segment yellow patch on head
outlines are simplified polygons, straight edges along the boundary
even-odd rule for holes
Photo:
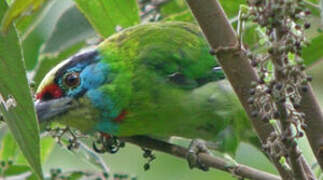
[[[55,78],[55,75],[58,70],[59,69],[65,65],[69,60],[68,58],[67,60],[65,60],[57,65],[47,73],[41,82],[37,89],[36,94],[40,93],[45,87],[53,83]]]

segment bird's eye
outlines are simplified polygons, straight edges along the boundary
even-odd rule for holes
[[[73,72],[66,74],[64,77],[63,81],[66,86],[70,88],[73,88],[79,85],[80,84],[80,80],[79,73],[77,72]]]

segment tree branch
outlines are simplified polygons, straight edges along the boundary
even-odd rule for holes
[[[109,173],[111,172],[109,167],[108,167],[104,161],[101,156],[100,156],[91,149],[85,144],[81,141],[79,141],[80,149],[82,150],[88,155],[87,160],[89,160],[91,163],[91,159],[92,159],[96,160],[92,163],[96,163],[94,164],[98,166],[103,170],[103,172]]]
[[[323,166],[323,117],[320,106],[319,105],[313,93],[311,85],[307,82],[307,92],[302,93],[301,107],[300,105],[299,111],[304,113],[305,115],[305,124],[308,126],[305,128],[305,132],[308,140],[311,146],[313,152],[316,157],[319,164],[322,170]]]
[[[248,100],[251,96],[248,91],[252,88],[250,83],[253,81],[257,82],[259,79],[255,71],[250,64],[247,56],[239,47],[240,45],[237,39],[237,37],[224,12],[220,4],[215,0],[187,0],[187,3],[191,9],[210,45],[215,51],[219,62],[232,86],[238,96],[252,123],[258,136],[264,144],[273,131],[272,126],[253,115],[252,110],[248,104]],[[278,159],[272,156],[272,160],[283,179],[292,179],[291,173],[280,164]]]
[[[280,180],[280,177],[266,172],[249,167],[245,165],[239,164],[234,167],[229,167],[229,161],[218,157],[214,157],[206,153],[199,153],[198,156],[203,163],[208,166],[217,169],[231,173],[232,175],[250,179],[255,180]],[[149,137],[145,136],[134,136],[132,137],[119,137],[119,139],[135,144],[141,147],[149,148],[150,149],[159,151],[173,155],[182,158],[186,159],[188,152],[186,148],[159,140],[153,139]]]

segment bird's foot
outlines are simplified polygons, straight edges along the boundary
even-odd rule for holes
[[[125,146],[125,143],[121,141],[115,136],[109,135],[110,134],[100,133],[99,139],[94,142],[93,143],[93,149],[98,153],[103,153],[108,152],[113,154],[114,153],[115,153],[121,148]],[[100,148],[96,145],[98,144],[101,146]]]
[[[196,167],[197,168],[202,169],[200,170],[206,171],[210,168],[202,162],[199,157],[199,153],[206,153],[210,154],[210,153],[206,145],[205,141],[204,141],[200,139],[195,139],[190,143],[188,153],[186,157],[188,164],[191,169]]]

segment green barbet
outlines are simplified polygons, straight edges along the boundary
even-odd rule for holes
[[[78,129],[85,133],[101,132],[120,137],[125,136],[144,135],[165,138],[173,136],[178,136],[188,138],[200,138],[218,143],[218,150],[234,154],[240,141],[246,141],[254,144],[258,142],[245,113],[237,98],[223,74],[214,57],[209,54],[209,47],[198,27],[192,24],[176,22],[170,23],[153,23],[141,25],[126,29],[110,37],[96,47],[79,53],[62,62],[50,71],[42,81],[37,91],[37,100],[35,104],[40,122],[56,121]]]

